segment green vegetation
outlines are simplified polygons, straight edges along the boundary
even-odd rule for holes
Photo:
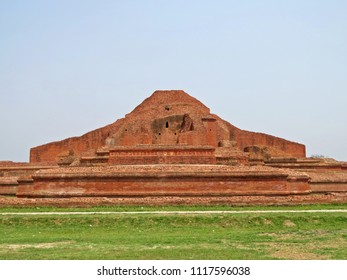
[[[174,206],[104,206],[82,207],[69,207],[69,208],[45,206],[33,207],[24,206],[0,207],[0,213],[9,212],[82,212],[123,212],[166,211],[217,211],[219,210],[224,211],[247,210],[316,210],[343,209],[347,209],[347,204],[317,204],[315,205],[299,205],[295,206],[291,205],[285,206],[232,206],[228,205],[210,206],[201,206],[197,205],[193,206],[186,205]]]
[[[95,214],[83,216],[79,215],[17,216],[19,215],[0,216],[0,259],[347,259],[347,213],[258,213],[256,214],[209,214],[197,215],[193,214],[177,215],[154,214],[140,215],[109,215]],[[21,211],[26,212],[39,211],[125,211],[196,210],[235,210],[241,208],[220,207],[100,207],[84,209],[78,208],[69,209],[48,207],[44,208],[1,208],[1,212]],[[301,209],[346,209],[347,205],[336,205],[288,207],[243,207],[242,210]]]

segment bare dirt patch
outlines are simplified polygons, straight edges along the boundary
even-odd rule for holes
[[[39,249],[48,249],[66,246],[67,245],[69,245],[74,242],[70,241],[64,241],[62,242],[54,242],[48,243],[30,244],[4,244],[0,246],[1,249],[14,250],[26,249],[30,248]]]
[[[268,219],[264,219],[263,222],[264,225],[273,225],[273,222],[272,221]]]
[[[263,235],[274,237],[278,241],[271,242],[267,242],[259,244],[266,247],[270,252],[271,257],[276,258],[282,259],[303,260],[316,260],[331,259],[331,256],[328,254],[323,254],[315,253],[319,250],[323,250],[327,249],[333,250],[347,247],[347,240],[341,237],[334,239],[334,242],[318,241],[313,239],[307,242],[293,243],[293,239],[294,241],[302,235],[298,233],[268,233]],[[322,232],[321,235],[327,235],[327,232]]]
[[[290,220],[285,220],[283,224],[285,227],[296,227],[296,224]]]
[[[321,255],[310,252],[304,247],[305,248],[299,247],[295,247],[289,244],[276,244],[276,246],[271,245],[273,246],[271,247],[276,251],[271,254],[274,258],[286,259],[299,260],[310,260],[327,259],[326,257],[322,257]]]

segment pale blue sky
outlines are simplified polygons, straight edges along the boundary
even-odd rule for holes
[[[182,89],[203,102],[215,113],[241,129],[262,132],[305,144],[307,149],[307,155],[320,154],[342,160],[347,160],[347,1],[342,0],[242,1],[193,1],[107,0],[53,1],[0,0],[0,160],[28,161],[30,147],[82,134],[110,123],[122,117],[157,89]]]

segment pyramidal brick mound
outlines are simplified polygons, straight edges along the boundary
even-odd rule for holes
[[[265,134],[245,131],[238,128],[223,120],[216,115],[210,113],[210,109],[193,97],[181,90],[156,91],[122,119],[102,128],[97,129],[79,137],[74,137],[32,148],[30,152],[30,163],[34,164],[43,162],[48,164],[57,163],[62,160],[72,161],[83,156],[94,156],[99,149],[104,147],[121,146],[155,145],[181,145],[223,147],[234,147],[236,151],[252,153],[259,157],[283,156],[290,157],[305,157],[305,146],[300,144]]]
[[[166,201],[184,201],[191,203],[226,201],[242,201],[231,197],[244,196],[246,201],[259,201],[249,197],[261,197],[260,201],[274,201],[263,197],[278,197],[278,201],[284,201],[283,196],[288,197],[288,201],[303,201],[293,197],[300,196],[329,194],[329,199],[338,193],[340,202],[347,201],[347,164],[331,160],[306,158],[304,145],[266,134],[247,131],[238,128],[210,112],[209,108],[182,90],[157,90],[127,115],[111,124],[87,133],[79,137],[74,137],[32,148],[30,152],[30,162],[18,164],[7,162],[0,163],[0,195],[16,195],[21,198],[76,198],[99,197],[118,198],[113,201],[155,201],[160,204]],[[314,197],[306,201],[319,201]]]

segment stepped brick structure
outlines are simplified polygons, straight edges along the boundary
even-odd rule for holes
[[[347,164],[331,160],[306,158],[304,145],[269,135],[242,130],[211,113],[209,108],[180,89],[170,91],[156,91],[122,119],[81,136],[46,144],[30,149],[30,163],[17,164],[9,162],[0,162],[0,195],[8,195],[15,194],[19,197],[111,197],[133,198],[156,197],[205,198],[243,196],[279,196],[306,195],[314,193],[347,193]]]
[[[108,148],[117,147],[147,145],[181,146],[185,145],[194,146],[210,146],[215,148],[224,147],[233,147],[240,151],[249,151],[256,147],[266,156],[305,157],[305,146],[303,145],[265,134],[245,131],[234,126],[211,113],[209,108],[183,91],[179,90],[172,91],[157,91],[123,118],[112,124],[88,133],[80,137],[69,138],[65,140],[51,143],[30,149],[30,163],[34,164],[41,163],[55,163],[66,160],[72,160],[85,156],[93,156],[102,147]]]

